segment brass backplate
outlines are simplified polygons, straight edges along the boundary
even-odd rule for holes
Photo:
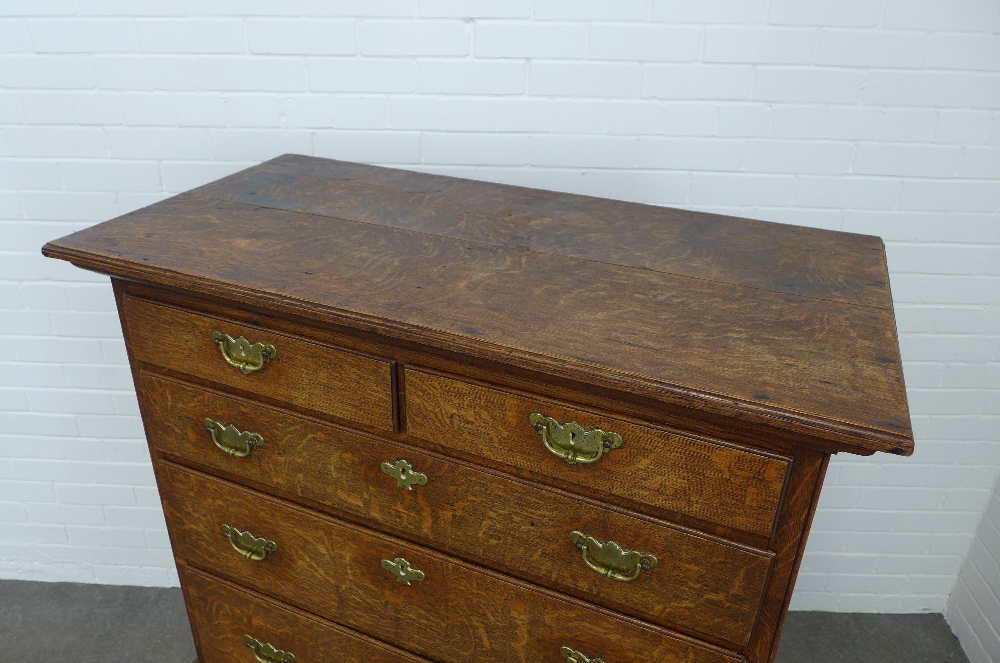
[[[296,659],[294,654],[276,648],[269,643],[259,641],[248,634],[244,636],[244,643],[253,653],[256,659],[260,663],[295,663]]]
[[[564,646],[560,648],[560,652],[564,657],[566,663],[604,663],[603,659],[589,658],[583,654],[568,647]]]
[[[247,531],[241,531],[224,523],[221,529],[224,537],[228,539],[232,547],[243,556],[254,561],[263,561],[269,554],[274,553],[277,549],[276,543],[262,538],[256,537]]]
[[[553,454],[571,464],[586,464],[598,461],[606,451],[622,447],[623,440],[620,434],[599,429],[585,429],[575,421],[561,423],[551,417],[536,412],[529,415],[529,424],[541,435],[544,446]]]
[[[238,458],[244,458],[250,455],[251,451],[263,445],[264,439],[260,434],[252,432],[241,432],[233,425],[217,421],[210,418],[205,418],[203,424],[211,435],[214,444],[226,454]]]
[[[602,542],[579,531],[572,531],[569,536],[572,542],[582,554],[587,566],[594,571],[606,577],[620,581],[633,581],[639,576],[640,572],[652,570],[658,566],[658,560],[654,555],[635,551],[625,550],[617,543],[613,541]]]
[[[227,334],[217,331],[212,331],[212,340],[218,345],[223,357],[228,364],[239,369],[244,373],[248,375],[263,368],[266,362],[277,357],[275,345],[259,343],[250,343],[245,337],[241,336],[235,339]]]

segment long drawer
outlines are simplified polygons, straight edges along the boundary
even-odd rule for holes
[[[770,569],[771,555],[598,506],[558,491],[546,490],[373,437],[357,434],[272,408],[143,372],[138,383],[150,443],[155,450],[210,468],[217,469],[361,516],[398,532],[410,534],[479,560],[508,572],[646,620],[742,645],[748,640]],[[590,569],[569,535],[577,530],[601,542],[614,541],[629,549],[652,553],[660,564],[629,582],[607,578]],[[263,440],[253,449],[247,441],[254,433]],[[398,475],[405,461],[415,474]]]
[[[391,430],[393,426],[393,397],[390,362],[285,335],[269,330],[132,298],[124,297],[122,310],[132,352],[137,360],[199,377],[382,430]]]
[[[587,411],[537,397],[529,397],[411,368],[405,368],[405,424],[408,435],[575,485],[589,494],[611,493],[631,502],[760,535],[771,535],[788,467],[786,460]]]
[[[238,583],[407,650],[444,663],[550,661],[563,661],[562,648],[613,663],[647,663],[651,661],[698,663],[734,662],[740,658],[719,648],[641,624],[366,529],[344,523],[162,460],[156,467],[174,552],[180,559]]]
[[[187,566],[181,566],[179,572],[187,595],[192,625],[199,646],[200,658],[198,663],[252,663],[256,662],[285,663],[292,656],[301,663],[340,661],[357,661],[365,663],[427,663],[425,660],[256,594]]]

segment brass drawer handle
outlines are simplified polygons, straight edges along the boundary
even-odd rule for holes
[[[633,581],[639,576],[640,572],[652,570],[658,566],[658,559],[653,554],[624,550],[614,541],[601,542],[578,531],[572,531],[569,538],[581,553],[587,566],[594,571],[606,577],[620,581]]]
[[[238,458],[245,458],[255,449],[263,445],[264,439],[260,434],[252,432],[240,432],[235,426],[217,421],[206,417],[203,424],[209,432],[215,445],[226,454]]]
[[[387,461],[381,464],[381,471],[386,474],[397,480],[397,487],[412,491],[412,485],[427,485],[427,475],[414,471],[409,462],[403,459],[399,459],[394,464]]]
[[[576,422],[561,423],[554,419],[536,412],[529,415],[529,424],[541,435],[544,446],[553,454],[571,464],[584,464],[597,462],[607,450],[620,448],[624,442],[618,433],[596,429],[586,430]]]
[[[239,530],[223,523],[222,528],[223,536],[227,538],[234,549],[242,555],[247,558],[254,561],[261,561],[265,559],[267,555],[273,553],[277,550],[277,546],[275,542],[253,536],[251,533]]]
[[[247,647],[253,652],[256,659],[259,663],[294,663],[296,659],[295,655],[289,652],[277,649],[269,643],[265,643],[258,640],[249,635],[244,635],[244,641]]]
[[[424,572],[412,568],[409,562],[402,558],[398,557],[393,560],[381,559],[381,566],[394,575],[399,583],[410,586],[413,581],[421,582],[425,580],[425,576]]]
[[[564,656],[566,663],[604,663],[603,659],[590,658],[579,652],[575,651],[568,647],[564,646],[560,648],[560,653]]]
[[[255,371],[262,369],[267,361],[276,358],[277,354],[276,347],[270,344],[255,343],[251,344],[245,337],[241,336],[235,339],[227,334],[216,331],[212,331],[212,340],[218,345],[223,357],[228,364],[239,369],[247,375]]]

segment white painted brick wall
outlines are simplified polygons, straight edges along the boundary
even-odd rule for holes
[[[0,10],[0,321],[0,532],[0,577],[163,585],[176,582],[107,280],[38,255],[43,242],[289,151],[871,234],[885,237],[918,450],[910,459],[836,457],[831,467],[794,599],[794,608],[873,611],[941,611],[956,581],[1000,466],[1000,0],[559,0],[225,0],[4,0]]]
[[[982,519],[965,561],[961,568],[955,588],[948,601],[944,616],[958,636],[971,663],[994,663],[1000,660],[1000,480]]]

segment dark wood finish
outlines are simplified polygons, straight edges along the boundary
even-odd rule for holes
[[[407,389],[406,429],[408,434],[496,459],[521,468],[534,468],[539,474],[558,477],[596,496],[610,492],[625,497],[637,505],[647,505],[769,537],[783,490],[787,461],[678,434],[609,416],[588,412],[550,401],[515,394],[409,368],[404,372]],[[623,447],[608,452],[596,463],[571,465],[546,450],[538,433],[529,425],[528,416],[535,411],[565,422],[576,421],[585,427],[617,432],[624,438]]]
[[[236,299],[250,299],[394,338],[424,343],[686,407],[775,423],[802,434],[835,439],[846,449],[912,453],[912,438],[881,246],[878,239],[823,231],[783,230],[766,224],[649,207],[482,184],[454,184],[457,196],[441,178],[290,157],[47,244],[43,252],[98,271]],[[496,215],[493,225],[477,221],[472,209],[514,209],[509,219]],[[393,212],[359,214],[343,201],[361,200],[372,209],[399,201]]]
[[[256,659],[244,643],[245,634],[295,655],[302,663],[337,661],[357,661],[367,663],[426,663],[426,659],[420,658],[348,630],[333,623],[313,616],[190,567],[182,566],[181,575],[189,603],[195,606],[192,626],[201,644],[200,663],[253,663]]]
[[[563,643],[612,663],[635,660],[772,662],[831,452],[912,454],[913,446],[881,240],[865,237],[287,155],[177,197],[47,244],[42,252],[112,276],[132,371],[202,663],[247,653],[214,640],[234,602],[255,604],[277,624],[304,623],[306,648],[337,638],[385,653],[400,648],[436,661],[558,661]],[[548,453],[524,420],[535,409],[561,420],[618,431],[626,443],[593,466],[570,466]],[[661,556],[661,566],[624,585],[589,572],[565,535],[570,528]],[[209,335],[218,330],[279,346],[279,359],[249,377],[226,365]],[[239,462],[214,449],[200,425],[206,414],[266,436],[264,449]],[[222,520],[280,541],[279,553],[259,564],[242,559],[217,532]],[[377,465],[404,457],[429,477],[428,485],[404,492]],[[429,577],[409,588],[398,584],[378,563],[382,556],[404,556]]]
[[[189,563],[252,589],[423,656],[449,663],[486,660],[500,662],[557,660],[559,647],[569,646],[590,656],[620,663],[646,663],[651,660],[693,663],[720,663],[739,659],[723,650],[602,611],[370,531],[328,518],[169,463],[159,464],[158,477],[175,554]],[[238,554],[221,534],[223,523],[274,540],[279,549],[261,562],[252,562]],[[427,577],[406,587],[380,565],[382,559],[404,558]]]
[[[150,445],[167,456],[298,498],[304,498],[375,523],[383,530],[484,563],[500,570],[662,625],[740,646],[747,644],[769,572],[771,555],[609,509],[587,499],[542,489],[383,440],[346,431],[250,402],[143,373],[138,384]],[[600,540],[615,540],[627,548],[656,553],[664,565],[628,584],[606,579],[587,569],[567,535],[577,529]],[[208,416],[263,435],[266,444],[243,459],[230,457],[215,447],[202,423]],[[395,480],[380,471],[381,462],[404,458],[428,477],[428,484],[409,491],[397,488]]]
[[[125,296],[122,314],[123,322],[129,328],[133,352],[140,361],[188,373],[251,392],[270,394],[277,398],[338,417],[385,430],[393,430],[393,415],[390,362],[368,357],[278,334],[270,330],[245,326],[232,321],[200,315],[131,298]],[[212,332],[218,330],[235,337],[243,336],[252,342],[271,343],[278,349],[277,359],[265,363],[264,368],[248,375],[226,363],[212,338]]]
[[[287,155],[202,187],[198,193],[223,200],[362,222],[474,242],[609,263],[766,290],[886,309],[891,309],[881,241],[875,237],[827,231],[619,201],[327,160]]]

